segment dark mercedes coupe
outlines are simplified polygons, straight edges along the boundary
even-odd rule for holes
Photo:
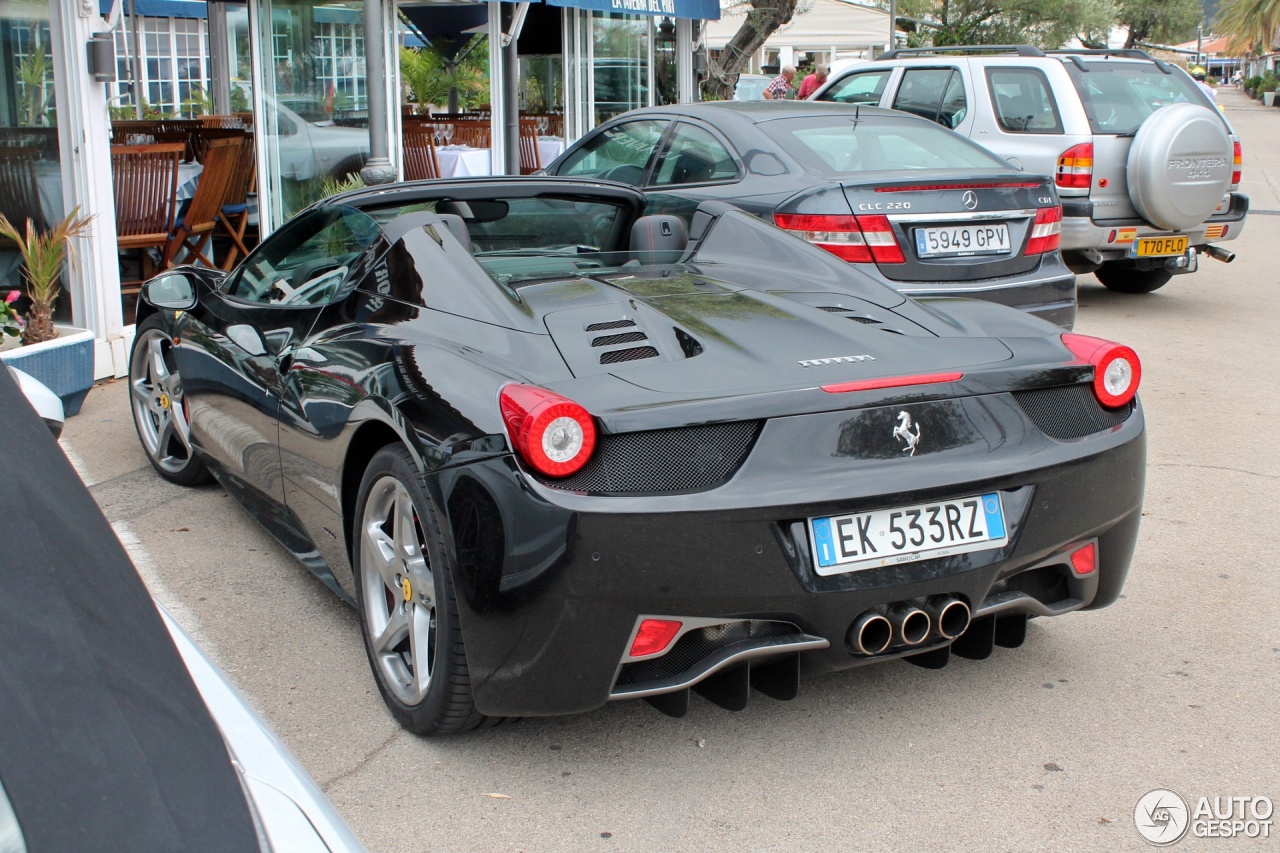
[[[1070,329],[1076,314],[1075,279],[1058,252],[1062,212],[1051,177],[1027,174],[938,123],[899,111],[829,102],[759,101],[691,103],[635,110],[612,119],[573,144],[546,170],[552,175],[618,180],[640,187],[649,198],[648,212],[686,214],[705,199],[730,202],[822,247],[897,290],[912,296],[968,296],[1014,306]]]
[[[686,712],[691,688],[726,708],[743,708],[752,689],[783,700],[796,695],[801,672],[826,672],[899,657],[929,667],[1022,643],[1028,618],[1110,605],[1122,589],[1138,531],[1146,462],[1138,357],[1127,347],[1063,330],[1003,305],[964,299],[910,300],[811,244],[727,204],[706,201],[690,219],[644,213],[644,194],[620,183],[544,178],[413,183],[341,194],[307,209],[266,240],[232,274],[186,267],[146,283],[130,368],[132,413],[145,451],[164,478],[189,485],[213,475],[308,568],[358,610],[375,681],[396,719],[419,734],[459,732],[499,717],[583,712],[615,699],[644,698],[673,716]]]

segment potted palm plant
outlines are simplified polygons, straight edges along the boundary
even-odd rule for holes
[[[12,299],[6,302],[7,311],[3,334],[11,335],[16,326],[20,330],[20,347],[0,353],[0,359],[40,380],[61,397],[68,416],[76,414],[93,381],[93,358],[94,336],[90,330],[54,325],[53,311],[61,290],[60,280],[65,267],[75,262],[74,239],[87,235],[91,217],[82,216],[77,208],[47,231],[38,230],[29,219],[21,232],[0,213],[0,237],[15,244],[22,259],[23,271],[29,305],[20,324],[15,321]]]

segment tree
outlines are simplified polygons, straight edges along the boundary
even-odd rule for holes
[[[1203,18],[1202,0],[1119,0],[1118,7],[1117,23],[1128,30],[1124,48],[1132,48],[1138,44],[1151,41],[1165,44],[1179,42],[1193,35]]]
[[[702,82],[702,90],[705,97],[718,100],[731,100],[739,76],[770,35],[790,22],[796,13],[799,5],[799,0],[748,0],[750,10],[738,30],[729,41],[719,60],[708,60],[708,78]]]
[[[914,46],[1031,44],[1045,48],[1059,48],[1081,33],[1106,33],[1115,20],[1116,10],[1112,0],[899,0],[899,15],[920,22],[908,41]],[[887,7],[887,0],[875,0],[882,7]]]
[[[1229,48],[1244,51],[1248,50],[1259,54],[1269,53],[1276,40],[1276,34],[1280,26],[1280,0],[1227,0],[1220,9],[1220,15],[1216,27],[1218,31],[1230,36]]]

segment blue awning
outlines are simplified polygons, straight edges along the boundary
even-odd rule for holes
[[[207,18],[207,5],[205,0],[134,0],[133,5],[139,17],[165,17],[203,19]],[[100,0],[99,6],[101,14],[105,16],[109,14],[112,4],[111,0]],[[122,10],[127,16],[130,11],[129,0],[122,0]]]
[[[720,16],[719,0],[545,0],[550,5],[621,14],[658,16],[699,20],[719,20]]]

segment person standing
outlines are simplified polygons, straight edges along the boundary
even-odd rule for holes
[[[792,96],[792,88],[791,83],[796,75],[796,67],[788,65],[781,68],[781,73],[766,86],[763,93],[765,99],[774,100],[787,99]]]
[[[1207,70],[1200,66],[1196,66],[1191,69],[1191,75],[1196,82],[1198,86],[1202,89],[1212,102],[1217,103],[1216,89],[1207,83]]]
[[[803,100],[807,99],[819,88],[825,83],[829,75],[829,67],[825,64],[818,64],[813,72],[802,79],[797,98]]]

